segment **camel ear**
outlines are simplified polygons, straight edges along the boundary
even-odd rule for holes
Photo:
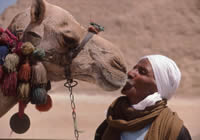
[[[31,13],[30,12],[31,16],[31,22],[34,23],[41,23],[43,20],[45,15],[46,7],[46,3],[45,5],[46,1],[44,0],[32,0]]]

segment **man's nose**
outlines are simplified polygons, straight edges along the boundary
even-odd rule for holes
[[[136,69],[132,69],[134,70],[130,70],[128,73],[128,79],[132,79],[136,77],[137,73],[138,73]]]

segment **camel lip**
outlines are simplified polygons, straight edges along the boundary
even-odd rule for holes
[[[91,83],[95,83],[95,80],[91,75],[87,74],[75,74],[77,75],[73,75],[73,78],[83,81],[85,81]]]
[[[121,86],[116,85],[107,80],[101,73],[101,81],[98,81],[99,78],[98,77],[95,81],[95,78],[88,74],[77,74],[72,76],[74,77],[74,78],[82,81],[86,81],[92,83],[97,83],[98,86],[107,91],[113,91],[119,89]],[[103,82],[105,84],[100,84]]]
[[[122,86],[123,85],[115,84],[109,80],[107,80],[107,78],[103,75],[102,71],[100,74],[102,78],[102,82],[103,81],[105,86],[103,86],[99,85],[105,90],[108,91],[112,91],[120,89]]]

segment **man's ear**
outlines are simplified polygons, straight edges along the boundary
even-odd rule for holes
[[[32,0],[31,13],[30,11],[31,17],[31,21],[32,23],[36,23],[40,24],[43,20],[45,15],[46,7],[46,3],[45,5],[46,1],[44,0]]]

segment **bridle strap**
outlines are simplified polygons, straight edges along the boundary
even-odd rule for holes
[[[79,46],[72,50],[73,55],[72,53],[72,59],[74,59],[80,52],[84,47],[89,40],[93,37],[94,33],[90,32],[89,31],[83,40],[80,44]]]
[[[71,65],[73,60],[81,51],[90,39],[93,37],[94,33],[90,32],[87,33],[87,34],[80,44],[75,48],[70,49],[67,55],[68,63],[66,67],[65,68],[65,75],[66,79],[71,81],[72,80],[70,66]]]

